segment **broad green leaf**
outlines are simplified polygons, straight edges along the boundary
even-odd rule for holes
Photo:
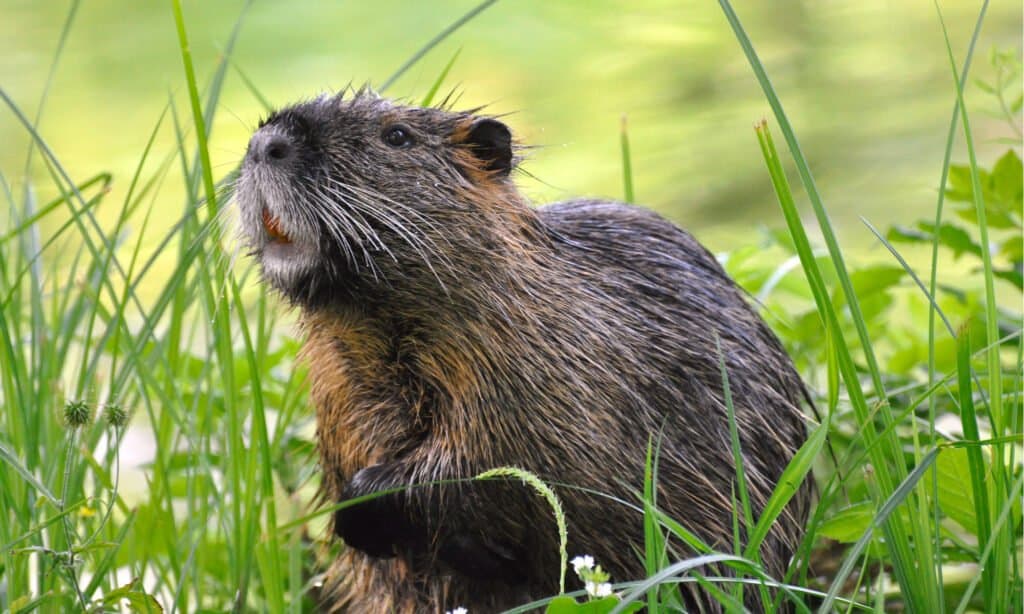
[[[880,265],[865,268],[852,272],[850,278],[858,297],[862,298],[878,292],[883,292],[901,281],[905,274],[904,270],[899,266]]]
[[[1024,259],[1024,236],[1018,234],[1011,237],[1002,242],[999,252],[1001,256],[1014,263],[1021,263]]]
[[[568,596],[560,596],[550,602],[545,614],[606,614],[614,609],[620,602],[620,598],[616,596],[610,596],[600,599],[581,603]],[[624,607],[619,611],[629,614],[636,612],[644,607],[643,602],[635,602]]]
[[[164,612],[163,608],[160,604],[153,596],[138,590],[129,591],[125,596],[128,603],[129,610],[134,613],[143,614],[154,614]]]
[[[1024,165],[1013,149],[1009,149],[994,165],[990,177],[990,185],[992,193],[996,198],[998,203],[1006,206],[1006,210],[1019,216],[1021,212],[1021,207],[1024,200]]]
[[[947,185],[946,196],[949,200],[959,202],[973,202],[973,192],[970,171],[969,167],[965,165],[950,165]]]
[[[1015,285],[1019,289],[1024,288],[1024,275],[1016,269],[1006,269],[1000,270],[998,269],[993,271],[993,275],[997,278],[1005,280]]]
[[[545,610],[546,614],[576,614],[580,611],[579,608],[580,604],[570,597],[566,596],[562,596],[554,599],[550,602]]]
[[[945,222],[939,228],[939,243],[943,246],[952,250],[955,259],[966,253],[970,253],[980,257],[980,248],[977,244],[964,229],[951,223]],[[927,222],[919,222],[916,229],[911,229],[903,227],[895,227],[889,230],[885,238],[891,242],[931,244],[934,239],[934,224]]]
[[[966,252],[981,257],[981,248],[971,237],[967,231],[960,227],[948,222],[940,225],[938,229],[938,237],[940,245],[953,250],[955,259]],[[917,225],[926,234],[930,243],[935,234],[935,225],[928,222],[922,222]]]
[[[155,598],[138,589],[139,579],[135,578],[127,584],[111,591],[102,598],[102,605],[111,606],[111,609],[118,610],[122,600],[127,602],[130,612],[149,614],[163,612],[163,608]]]
[[[870,502],[865,501],[843,509],[822,523],[817,532],[842,543],[852,543],[858,541],[871,524],[876,511]]]

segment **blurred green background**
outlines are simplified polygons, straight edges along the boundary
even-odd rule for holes
[[[628,115],[637,200],[672,217],[719,251],[750,243],[754,226],[782,226],[752,125],[771,113],[717,3],[709,0],[578,1],[502,0],[451,36],[390,88],[387,94],[419,101],[454,54],[462,49],[442,89],[458,88],[461,106],[487,105],[491,112],[504,114],[522,143],[533,145],[518,182],[537,203],[583,195],[623,197],[618,129],[622,115]],[[844,243],[863,249],[875,243],[857,217],[864,216],[880,228],[931,216],[955,92],[936,11],[931,2],[895,0],[821,1],[798,0],[736,1],[736,7],[790,115]],[[82,1],[42,115],[41,133],[77,181],[103,170],[115,173],[114,194],[105,201],[113,216],[159,114],[172,96],[188,126],[188,104],[170,2]],[[320,2],[253,2],[244,18],[233,61],[274,106],[354,83],[379,84],[431,37],[476,5],[476,0]],[[30,118],[35,115],[57,41],[71,2],[0,0],[0,84]],[[231,71],[213,129],[210,149],[222,177],[237,164],[263,108],[235,71]],[[207,83],[245,2],[185,0],[184,11],[200,82]],[[1021,2],[1003,0],[991,4],[974,66],[975,77],[991,78],[986,51],[1021,45]],[[1006,149],[994,139],[1008,135],[1005,124],[985,112],[995,110],[993,100],[971,87],[967,99],[983,165]],[[0,113],[0,170],[13,190],[21,190],[27,135],[7,109]],[[964,54],[980,2],[940,1],[957,54]],[[168,180],[154,203],[167,225],[181,215],[181,181]],[[161,128],[151,167],[176,146],[170,121]],[[34,164],[40,201],[53,196],[44,166]],[[953,160],[967,158],[959,147]]]

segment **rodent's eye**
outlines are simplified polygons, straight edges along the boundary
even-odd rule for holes
[[[402,126],[393,126],[386,129],[382,135],[384,142],[390,146],[396,148],[407,147],[413,143],[412,135],[408,129]]]

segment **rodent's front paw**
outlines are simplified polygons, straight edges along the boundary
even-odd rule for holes
[[[520,560],[512,550],[488,540],[484,537],[476,537],[467,533],[455,533],[442,540],[439,555],[447,564],[460,573],[471,578],[485,580],[502,580],[508,583],[516,583],[525,579]]]
[[[337,510],[334,516],[334,531],[348,546],[359,550],[373,557],[388,558],[395,556],[400,549],[408,549],[417,546],[419,536],[405,509],[405,496],[402,491],[383,495]],[[341,501],[347,500],[389,489],[384,480],[388,467],[384,465],[375,465],[357,472],[341,494]]]

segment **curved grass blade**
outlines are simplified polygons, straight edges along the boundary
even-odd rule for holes
[[[386,90],[399,78],[430,51],[458,29],[497,2],[497,0],[485,0],[443,30],[429,41],[404,63],[379,87],[381,92]]]
[[[420,106],[429,108],[441,85],[447,76],[463,49],[460,47],[448,62],[430,88],[422,101]]]
[[[0,459],[4,460],[36,490],[50,501],[55,506],[60,507],[60,501],[32,472],[21,463],[16,453],[0,443]]]

